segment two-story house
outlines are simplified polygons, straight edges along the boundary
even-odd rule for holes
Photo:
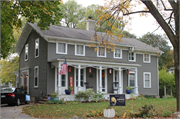
[[[85,30],[70,28],[53,25],[50,26],[49,30],[40,30],[36,23],[27,23],[22,33],[17,45],[16,50],[20,57],[19,70],[16,75],[20,77],[16,82],[18,87],[27,86],[27,92],[32,96],[38,96],[42,90],[44,94],[49,94],[52,92],[59,90],[61,94],[64,94],[65,89],[67,89],[70,84],[70,78],[73,79],[73,93],[77,94],[78,91],[86,89],[86,83],[93,88],[94,92],[100,91],[106,94],[110,93],[114,93],[112,89],[112,82],[119,82],[118,91],[119,94],[122,94],[126,92],[126,86],[134,87],[134,94],[159,95],[158,63],[158,57],[162,52],[162,51],[133,38],[122,38],[123,41],[115,44],[116,48],[114,51],[109,53],[105,50],[104,52],[100,52],[101,50],[94,51],[94,47],[88,47],[94,42],[90,40],[94,37],[95,32],[94,29],[94,20],[87,20],[87,30]],[[58,75],[65,58],[67,63],[67,70],[66,75]],[[104,49],[104,47],[97,47],[99,49]]]

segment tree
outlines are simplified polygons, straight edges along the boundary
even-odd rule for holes
[[[135,38],[136,40],[137,36],[134,34],[132,34],[127,31],[123,31],[123,37],[130,38]]]
[[[167,63],[172,61],[173,58],[169,55],[169,52],[171,48],[168,44],[167,40],[166,42],[166,37],[164,37],[160,35],[156,34],[152,34],[148,32],[148,33],[144,35],[137,40],[139,40],[147,44],[152,46],[153,47],[158,48],[164,52],[159,58],[159,67],[160,71],[163,67],[169,68],[171,68],[166,66]]]
[[[9,84],[7,83],[10,82],[11,82],[14,87],[15,83],[15,74],[12,72],[19,70],[19,57],[14,57],[13,59],[9,61],[5,60],[0,60],[0,67],[1,65],[0,70],[0,75],[1,83]]]
[[[43,30],[48,29],[48,26],[50,26],[50,24],[55,24],[59,23],[60,20],[62,15],[60,10],[57,6],[61,4],[60,1],[54,0],[56,1],[23,1],[19,0],[21,1],[1,1],[1,45],[1,52],[0,56],[4,58],[5,59],[6,58],[8,54],[10,54],[13,45],[12,44],[16,43],[16,41],[13,35],[13,28],[17,28],[15,29],[21,28],[22,24],[21,17],[26,17],[28,22],[30,22],[34,23],[35,21],[35,20],[39,19],[38,24],[39,27]]]
[[[59,5],[59,7],[61,10],[63,14],[63,17],[64,19],[62,19],[62,23],[63,21],[64,20],[65,26],[73,28],[76,28],[79,21],[82,20],[83,20],[85,12],[85,8],[80,5],[74,0],[68,0],[66,3]]]
[[[106,14],[101,17],[99,17],[100,21],[103,17],[104,20],[108,20],[111,18],[115,18],[122,21],[123,17],[129,17],[130,19],[129,15],[137,13],[145,14],[146,13],[150,13],[156,20],[159,25],[164,31],[172,44],[174,49],[174,56],[175,76],[176,89],[177,107],[177,111],[180,111],[180,96],[179,92],[180,88],[179,71],[179,28],[179,11],[180,1],[178,0],[139,0],[141,1],[137,0],[132,2],[132,0],[112,0],[109,2],[107,2],[106,6],[105,6],[102,8],[107,10]],[[137,11],[133,10],[136,6],[135,2],[138,3],[139,3],[145,6],[146,7],[141,9],[143,10]],[[111,33],[111,29],[107,31],[106,34],[110,34]],[[126,23],[131,20],[127,19],[125,23]],[[111,27],[113,26],[112,24]]]

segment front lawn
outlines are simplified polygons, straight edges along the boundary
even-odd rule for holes
[[[86,114],[93,110],[103,112],[103,109],[107,108],[109,106],[109,102],[99,102],[97,103],[82,103],[76,104],[78,103],[59,104],[49,104],[39,105],[27,106],[23,108],[23,112],[33,117],[44,118],[71,118],[76,115],[78,117],[86,117]],[[117,106],[112,108],[114,108],[116,113],[116,117],[121,117],[126,113],[124,112],[129,112],[133,110],[135,112],[139,112],[139,108],[141,108],[141,106],[154,104],[153,105],[154,108],[158,114],[158,117],[163,117],[169,113],[173,114],[176,110],[176,100],[175,98],[169,99],[163,99],[159,98],[161,99],[156,99],[138,100],[130,100],[126,101],[126,106]]]

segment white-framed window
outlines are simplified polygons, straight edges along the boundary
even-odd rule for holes
[[[27,47],[30,45],[26,44],[25,47],[25,61],[29,60],[28,59],[28,52],[29,48]]]
[[[136,59],[136,53],[132,52],[130,52],[129,55],[129,61],[134,61],[135,63]]]
[[[62,43],[56,42],[56,53],[59,54],[67,54],[67,43]]]
[[[85,70],[81,69],[80,80],[80,86],[83,87],[84,87],[84,71]],[[78,69],[76,69],[76,86],[78,86]]]
[[[144,84],[144,88],[151,88],[151,73],[149,72],[144,72],[143,75],[143,79],[144,83],[142,84]]]
[[[39,57],[39,38],[35,40],[35,58]]]
[[[34,69],[34,88],[38,88],[39,84],[39,66],[35,66]]]
[[[106,57],[106,48],[102,47],[98,47],[97,50],[97,57]]]
[[[114,58],[117,58],[122,59],[122,49],[115,49],[114,52]]]
[[[83,45],[77,45],[76,43],[75,48],[75,55],[85,56],[85,46]]]
[[[150,54],[143,54],[143,62],[146,63],[150,63],[151,58],[150,60]]]
[[[135,72],[130,72],[128,78],[128,86],[133,87],[135,87]]]

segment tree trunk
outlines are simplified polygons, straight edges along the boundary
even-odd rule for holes
[[[176,46],[174,46],[174,61],[175,73],[175,77],[176,91],[177,106],[177,110],[179,113],[180,109],[180,102],[179,104],[180,100],[179,87],[180,87],[179,82],[179,73],[180,75],[179,70],[179,44],[178,42]]]

